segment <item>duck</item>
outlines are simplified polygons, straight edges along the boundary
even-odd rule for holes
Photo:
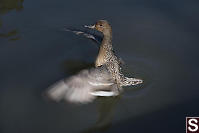
[[[58,102],[63,100],[68,102],[77,103],[87,103],[91,102],[98,97],[111,97],[120,95],[123,90],[123,86],[128,86],[137,85],[143,83],[143,79],[125,77],[122,72],[121,63],[121,58],[117,57],[113,49],[112,40],[112,28],[110,24],[109,24],[107,20],[99,20],[93,25],[86,25],[83,27],[90,29],[95,30],[103,34],[103,36],[95,62],[95,67],[89,69],[85,69],[70,77],[61,80],[57,82],[48,88],[47,92],[47,96],[53,100]],[[96,40],[94,36],[90,34],[80,31],[72,31],[77,34],[82,34],[88,38],[93,39],[91,40]]]

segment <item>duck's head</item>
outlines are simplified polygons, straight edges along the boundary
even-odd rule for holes
[[[93,25],[88,26],[86,24],[85,27],[89,28],[94,29],[103,33],[103,35],[107,36],[112,34],[112,30],[110,24],[109,25],[108,21],[104,20],[100,20],[98,21]]]

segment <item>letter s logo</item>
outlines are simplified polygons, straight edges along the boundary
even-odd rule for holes
[[[192,132],[194,132],[198,130],[198,126],[197,123],[198,123],[197,119],[190,119],[189,118],[188,123],[190,126],[188,126],[188,130]]]

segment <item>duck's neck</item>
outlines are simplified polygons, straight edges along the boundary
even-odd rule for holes
[[[101,46],[100,47],[101,51],[102,49],[105,50],[112,50],[113,49],[112,46],[112,34],[110,33],[111,34],[104,35]]]
[[[112,46],[112,34],[108,34],[110,35],[104,35],[101,46],[100,47],[99,51],[95,64],[96,68],[98,66],[100,66],[104,64],[107,62],[107,58],[109,58],[110,54],[111,54],[113,49]]]

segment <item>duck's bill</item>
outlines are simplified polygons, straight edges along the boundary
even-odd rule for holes
[[[92,29],[95,29],[95,25],[84,25],[84,27]]]

